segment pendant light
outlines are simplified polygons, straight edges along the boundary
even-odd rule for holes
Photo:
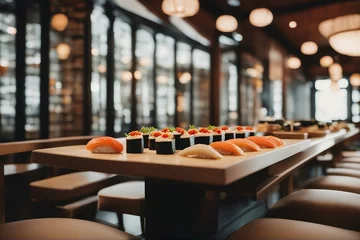
[[[69,56],[71,52],[71,50],[70,46],[66,43],[62,43],[60,44],[56,47],[56,51],[59,59],[62,60],[66,60]]]
[[[185,17],[189,17],[195,15],[199,10],[199,1],[197,0],[163,0],[162,5],[162,9],[164,13],[170,16],[175,16],[183,18]]]
[[[350,77],[350,84],[354,87],[359,87],[360,85],[360,74],[358,73],[353,73]]]
[[[219,17],[218,17],[216,21],[216,27],[219,31],[224,32],[232,32],[236,30],[238,26],[238,22],[237,22],[236,18],[230,15],[223,15]]]
[[[288,58],[287,62],[287,66],[291,69],[297,69],[301,66],[301,62],[299,58],[295,57],[292,57]]]
[[[51,24],[52,28],[58,31],[64,31],[68,25],[68,18],[65,14],[61,13],[54,14],[51,20]]]
[[[333,81],[337,81],[341,79],[342,77],[343,71],[341,65],[339,63],[336,63],[332,64],[329,68],[329,75],[331,80]]]
[[[252,25],[258,27],[263,27],[267,26],[272,23],[273,19],[273,15],[271,11],[269,9],[265,8],[259,8],[252,10],[249,16],[249,20]]]
[[[301,52],[306,55],[311,55],[315,54],[318,50],[318,47],[316,43],[311,41],[306,41],[308,42],[304,42],[301,46]]]
[[[323,56],[320,60],[320,65],[323,67],[328,67],[333,64],[333,60],[332,57],[328,56]]]

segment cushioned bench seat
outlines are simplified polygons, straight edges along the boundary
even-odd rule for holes
[[[99,199],[98,202],[98,208],[99,210],[115,212],[141,216],[143,213],[143,207],[145,199],[145,183],[142,181],[130,181],[111,186],[101,190],[98,194]]]
[[[272,218],[281,218],[316,223],[356,231],[360,231],[360,195],[352,193],[332,190],[310,189],[304,189],[293,193],[281,199],[268,211],[268,216]]]
[[[349,169],[345,168],[328,168],[327,171],[327,175],[347,176],[351,177],[355,177],[360,178],[360,170]]]
[[[24,164],[5,164],[4,167],[4,173],[5,177],[12,175],[23,174],[28,174],[32,172],[36,171],[40,169],[43,169],[43,166],[38,164],[32,163],[26,163]]]
[[[316,179],[311,180],[304,185],[304,188],[309,189],[325,189],[342,191],[355,193],[360,194],[360,178],[344,176],[340,176],[330,175],[329,176],[325,176],[314,178]]]
[[[351,169],[360,170],[360,165],[359,163],[343,162],[338,162],[340,163],[336,163],[335,166],[337,168],[344,168]]]
[[[125,240],[138,239],[131,235],[113,228],[105,226],[101,224],[82,220],[58,218],[46,218],[44,219],[37,219],[14,222],[0,225],[0,239],[3,240],[45,240],[86,240],[84,239],[93,240]]]
[[[292,220],[284,219],[259,219],[254,221],[253,221],[238,230],[231,235],[227,240],[341,240],[360,240],[360,233],[354,231],[318,224]]]
[[[343,151],[342,154],[343,157],[360,157],[360,151]]]
[[[31,198],[37,201],[56,202],[61,202],[79,198],[79,197],[91,194],[95,194],[101,189],[106,187],[114,183],[114,179],[117,175],[94,172],[85,171],[87,172],[78,172],[59,176],[38,181],[32,182],[30,185],[30,192]]]
[[[348,158],[344,158],[340,161],[343,162],[356,163],[360,164],[360,157],[350,157]]]

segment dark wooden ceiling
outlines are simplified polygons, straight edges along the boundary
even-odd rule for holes
[[[215,21],[218,16],[224,14],[230,14],[236,17],[239,22],[239,27],[238,32],[243,33],[245,43],[248,34],[252,35],[252,32],[262,31],[279,42],[290,54],[294,54],[300,57],[303,62],[310,68],[309,71],[314,75],[327,75],[328,69],[320,67],[319,61],[322,56],[327,55],[331,55],[340,62],[343,66],[345,74],[350,74],[356,71],[360,71],[360,57],[351,57],[340,55],[331,48],[327,40],[319,33],[318,26],[321,21],[343,15],[356,13],[360,13],[360,0],[240,0],[241,4],[237,7],[228,6],[227,0],[200,0],[201,11],[196,15],[187,19],[188,22],[195,27],[198,31],[211,40],[215,39]],[[254,8],[265,7],[270,9],[274,15],[274,20],[272,24],[267,27],[261,29],[251,26],[248,19],[249,14]],[[319,50],[317,54],[310,56],[303,55],[300,51],[300,47],[302,43],[310,40],[315,42],[319,45]],[[143,3],[155,13],[166,19],[161,10],[161,4],[162,0],[139,0]],[[289,26],[289,21],[296,21],[298,26],[292,30]]]

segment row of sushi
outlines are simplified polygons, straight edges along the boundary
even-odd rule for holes
[[[187,148],[179,152],[179,156],[200,158],[215,159],[220,159],[225,155],[244,156],[246,152],[253,152],[260,151],[261,148],[274,148],[284,146],[284,142],[280,139],[276,137],[272,136],[252,136],[246,139],[232,139],[222,142],[214,142],[210,144],[210,146],[202,144],[194,145]]]
[[[174,154],[176,150],[182,150],[196,144],[200,144],[209,145],[214,142],[221,142],[232,139],[244,138],[255,135],[255,131],[250,127],[246,127],[238,126],[234,128],[231,128],[227,126],[220,127],[210,126],[206,128],[200,128],[198,129],[191,124],[188,130],[179,127],[175,128],[170,128],[168,127],[161,130],[158,130],[152,127],[144,127],[139,131],[133,131],[126,135],[127,149],[127,153],[142,153],[145,147],[151,150],[156,150],[156,154]]]

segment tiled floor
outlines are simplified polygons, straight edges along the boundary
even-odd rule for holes
[[[124,214],[123,216],[124,228],[126,229],[121,229],[128,233],[137,236],[141,235],[142,231],[141,232],[140,217],[137,216]],[[97,212],[96,220],[99,222],[113,227],[118,228],[118,219],[116,213],[101,211]]]

